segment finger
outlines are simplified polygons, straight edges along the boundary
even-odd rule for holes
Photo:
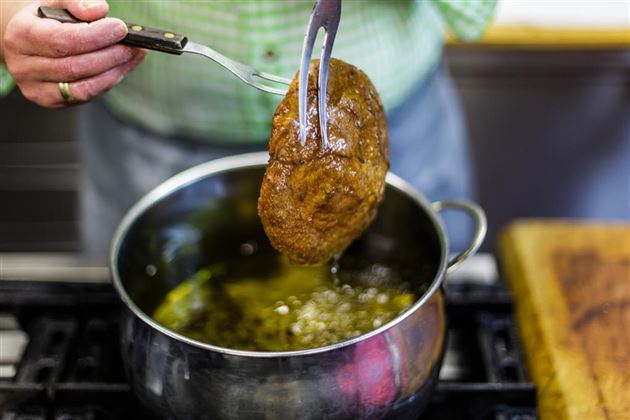
[[[22,50],[23,54],[55,58],[72,56],[98,50],[119,42],[127,35],[127,25],[119,19],[113,18],[105,18],[89,23],[62,23],[52,19],[35,17],[36,21],[30,22],[25,26],[24,43]]]
[[[80,20],[91,22],[102,18],[107,15],[109,8],[107,1],[103,0],[47,0],[42,2],[42,4],[53,8],[66,9],[73,15]]]
[[[14,68],[15,74],[20,74],[21,68],[28,69],[30,77],[40,81],[46,81],[55,82],[62,81],[71,82],[97,75],[125,63],[129,62],[138,53],[138,49],[132,47],[120,45],[114,45],[100,50],[71,57],[57,58],[35,57],[27,57],[19,64],[18,69]]]
[[[137,50],[137,52],[132,60],[126,63],[95,76],[75,82],[69,83],[68,88],[70,95],[75,98],[77,104],[88,101],[105,92],[119,83],[127,73],[137,66],[142,60],[147,52],[143,50]],[[49,108],[62,108],[71,105],[63,97],[61,93],[59,83],[51,82],[32,82],[18,85],[24,96],[31,101],[36,103],[41,106]]]
[[[121,82],[125,75],[136,67],[142,60],[147,53],[143,50],[139,50],[130,61],[95,76],[74,82],[69,84],[69,88],[71,95],[75,98],[77,102],[87,102],[104,93]],[[65,102],[58,88],[58,83],[52,83],[56,91],[56,97],[59,102]]]

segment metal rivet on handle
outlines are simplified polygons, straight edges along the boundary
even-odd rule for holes
[[[164,38],[171,39],[175,37],[175,35],[173,33],[167,32],[165,33],[164,34]]]
[[[142,31],[143,29],[143,27],[139,25],[134,25],[130,28],[134,31]]]

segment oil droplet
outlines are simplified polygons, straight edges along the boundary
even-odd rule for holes
[[[154,264],[150,264],[145,267],[145,272],[148,276],[152,277],[156,275],[157,273],[157,269]]]
[[[289,307],[286,305],[282,305],[275,308],[275,312],[276,312],[281,315],[285,315],[289,313]]]
[[[252,240],[244,243],[240,245],[240,251],[241,255],[246,256],[250,256],[257,252],[258,247],[257,242]]]

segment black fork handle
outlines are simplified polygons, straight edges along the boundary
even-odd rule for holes
[[[151,50],[179,55],[182,54],[188,40],[185,35],[132,23],[126,23],[128,30],[128,35],[119,43],[127,45],[144,48]],[[38,16],[42,18],[48,18],[56,20],[63,23],[78,23],[83,22],[64,9],[58,9],[45,6],[38,7]]]

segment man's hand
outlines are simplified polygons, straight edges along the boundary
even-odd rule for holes
[[[61,23],[52,19],[41,18],[37,17],[37,7],[41,4],[30,4],[19,11],[8,21],[4,34],[3,47],[4,59],[8,69],[26,98],[44,107],[57,108],[67,106],[68,102],[62,97],[59,87],[59,82],[67,82],[72,96],[79,102],[89,101],[118,84],[126,74],[138,65],[145,55],[145,50],[116,44],[127,35],[126,25],[119,19],[105,17],[108,11],[108,3],[104,0],[52,0],[41,3],[47,6],[66,9],[76,17],[90,23]]]

